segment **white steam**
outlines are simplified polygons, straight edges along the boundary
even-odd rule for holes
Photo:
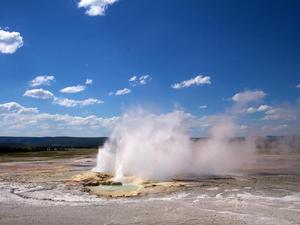
[[[115,180],[122,180],[123,175],[132,175],[144,179],[171,179],[177,177],[181,177],[209,174],[225,174],[235,172],[249,157],[252,147],[245,142],[233,142],[230,138],[234,136],[235,132],[235,126],[231,118],[227,117],[216,117],[209,138],[195,142],[190,139],[189,131],[193,126],[193,119],[190,114],[185,113],[182,111],[176,111],[169,113],[160,115],[152,114],[139,110],[137,112],[124,115],[114,129],[108,142],[99,151],[95,171],[115,174]]]

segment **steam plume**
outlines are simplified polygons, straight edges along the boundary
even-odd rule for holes
[[[192,175],[215,174],[222,174],[234,172],[248,157],[253,146],[247,142],[240,143],[232,142],[230,138],[234,136],[236,129],[234,122],[230,117],[221,116],[213,119],[214,123],[210,132],[209,138],[198,142],[190,140],[189,130],[193,128],[193,119],[190,114],[180,111],[175,111],[165,114],[153,114],[140,110],[124,115],[114,129],[109,140],[103,147],[99,149],[97,164],[95,171],[115,174],[117,180],[122,180],[123,175],[131,175],[145,179],[171,179],[177,177],[183,177]]]

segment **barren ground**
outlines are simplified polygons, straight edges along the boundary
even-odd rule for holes
[[[66,185],[66,181],[75,175],[82,173],[92,168],[95,164],[96,150],[73,151],[63,152],[21,154],[6,154],[0,156],[0,224],[6,225],[13,224],[85,224],[89,225],[96,224],[281,224],[300,224],[300,154],[280,155],[260,155],[253,166],[247,167],[235,174],[216,176],[199,177],[193,180],[185,181],[185,185],[175,190],[167,191],[129,198],[101,198],[91,195],[78,186]]]

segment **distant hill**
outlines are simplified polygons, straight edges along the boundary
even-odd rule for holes
[[[19,152],[42,151],[47,151],[66,150],[72,148],[97,148],[105,143],[108,139],[108,137],[0,137],[0,153]],[[256,147],[260,152],[300,152],[300,136],[296,135],[292,136],[278,136],[256,137],[255,141]],[[200,138],[198,137],[194,137],[190,139],[196,142],[201,142],[209,139],[204,137]],[[233,142],[244,142],[246,138],[240,137],[230,139]]]
[[[106,137],[0,137],[0,152],[4,153],[5,152],[19,152],[34,151],[38,151],[65,150],[71,148],[97,148],[103,145],[108,138]]]

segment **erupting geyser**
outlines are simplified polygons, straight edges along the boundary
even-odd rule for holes
[[[129,175],[144,179],[171,179],[177,177],[229,173],[239,168],[244,161],[249,158],[249,154],[252,147],[251,143],[247,141],[243,142],[233,142],[229,140],[235,134],[235,126],[232,120],[228,117],[217,117],[212,120],[212,126],[209,138],[198,142],[192,141],[190,137],[189,132],[198,121],[189,114],[182,111],[175,111],[170,113],[157,115],[139,111],[138,113],[130,113],[123,116],[113,130],[109,140],[99,151],[97,158],[97,165],[93,171],[115,174],[115,181],[122,181],[124,175]]]

